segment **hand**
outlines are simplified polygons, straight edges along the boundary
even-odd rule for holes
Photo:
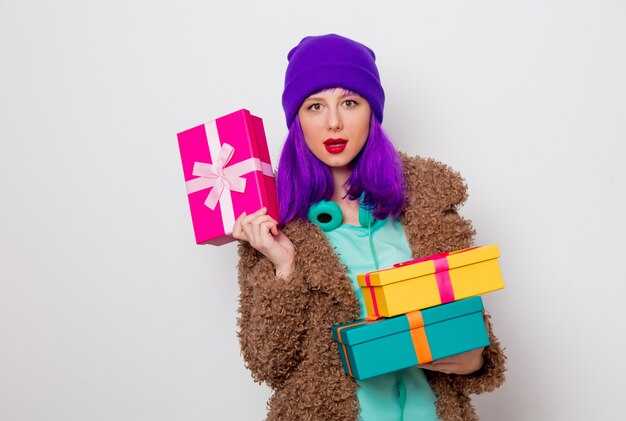
[[[484,362],[482,353],[484,348],[479,348],[470,351],[434,361],[424,364],[419,365],[418,367],[429,370],[442,372],[448,374],[470,374],[480,369]]]
[[[244,212],[235,222],[233,229],[233,237],[239,240],[248,241],[251,246],[266,256],[274,265],[279,276],[289,276],[294,269],[295,265],[295,252],[293,244],[283,232],[278,229],[277,222],[271,216],[267,215],[267,209],[263,208],[249,215]]]

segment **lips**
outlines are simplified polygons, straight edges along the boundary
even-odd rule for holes
[[[342,152],[345,148],[347,144],[348,140],[341,138],[328,138],[324,143],[326,149],[329,153],[336,154]]]

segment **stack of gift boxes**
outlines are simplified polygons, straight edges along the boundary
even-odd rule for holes
[[[480,294],[504,288],[498,261],[499,250],[496,244],[440,254],[397,264],[390,268],[357,275],[358,284],[362,290],[368,318],[334,326],[332,330],[333,338],[337,343],[345,373],[358,380],[362,380],[490,345],[483,313],[483,306]]]

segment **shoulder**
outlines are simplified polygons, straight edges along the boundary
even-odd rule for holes
[[[404,174],[406,186],[406,204],[400,218],[415,256],[425,256],[442,251],[450,251],[469,247],[472,243],[475,232],[472,227],[471,222],[459,215],[458,210],[467,197],[467,188],[464,180],[459,173],[447,165],[432,159],[428,159],[420,157],[410,157],[401,152],[401,156],[404,166]]]
[[[399,152],[403,165],[403,174],[406,185],[408,198],[409,202],[416,202],[425,207],[433,207],[447,209],[463,203],[468,198],[467,187],[465,181],[459,172],[454,170],[448,165],[430,158],[425,158],[418,156],[410,156],[403,152]]]

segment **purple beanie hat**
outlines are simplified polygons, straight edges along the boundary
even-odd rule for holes
[[[309,36],[302,39],[299,44],[290,51],[288,55],[289,64],[286,71],[284,91],[282,97],[282,102],[286,117],[287,126],[290,126],[304,100],[311,94],[326,88],[342,87],[355,92],[367,99],[374,114],[378,121],[382,123],[385,96],[375,62],[375,53],[363,44],[335,34],[329,34],[320,36]]]

